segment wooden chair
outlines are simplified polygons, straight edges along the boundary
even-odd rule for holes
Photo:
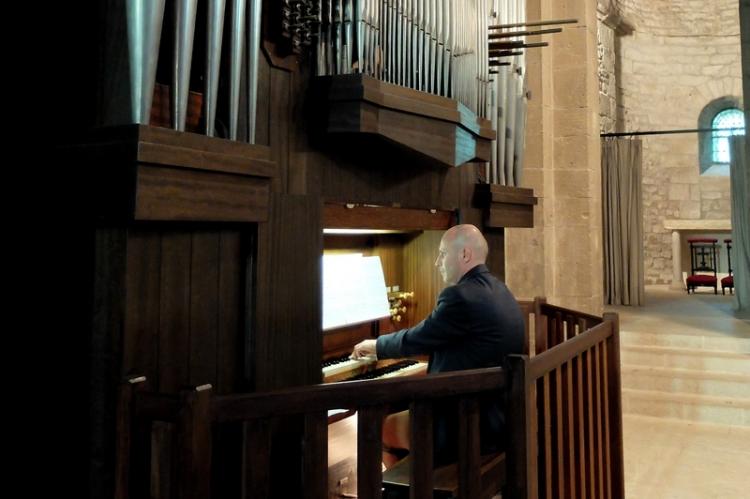
[[[731,250],[732,238],[724,240],[727,249],[728,267],[728,271],[729,275],[721,279],[722,294],[725,295],[725,289],[729,288],[731,294],[733,294],[733,278],[731,260]]]
[[[687,240],[690,246],[691,260],[691,275],[687,277],[686,282],[687,292],[695,291],[696,287],[713,287],[715,294],[718,294],[717,287],[717,274],[718,258],[716,246],[717,239],[711,238],[692,238]]]

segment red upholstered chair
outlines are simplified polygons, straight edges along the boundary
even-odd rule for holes
[[[711,238],[692,238],[687,240],[690,246],[691,260],[691,275],[686,278],[686,285],[688,294],[695,291],[696,287],[714,287],[714,294],[718,294],[717,287],[717,265],[718,267],[716,242],[719,240]]]
[[[726,245],[727,250],[728,264],[728,271],[729,275],[721,279],[722,294],[725,295],[725,289],[728,288],[730,289],[730,294],[733,294],[733,278],[731,262],[731,249],[732,239],[725,239],[724,241]]]

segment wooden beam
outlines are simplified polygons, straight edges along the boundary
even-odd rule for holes
[[[343,204],[326,203],[324,207],[323,222],[325,228],[371,229],[376,230],[403,230],[407,231],[428,230],[446,230],[455,224],[455,212],[446,210],[433,210],[402,208],[382,206],[369,206],[353,205],[349,207]]]

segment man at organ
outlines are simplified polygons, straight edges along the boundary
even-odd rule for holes
[[[447,286],[439,296],[435,308],[425,320],[413,327],[361,342],[355,346],[351,357],[356,359],[375,354],[378,359],[395,358],[416,355],[429,355],[428,374],[457,370],[503,366],[507,354],[522,353],[524,337],[524,322],[519,305],[504,283],[491,274],[485,264],[488,248],[485,238],[475,226],[466,224],[452,227],[442,237],[437,258],[435,262]],[[457,460],[457,416],[454,404],[435,405],[434,426],[435,465],[440,465]],[[409,449],[409,416],[407,410],[387,416],[383,428],[384,462],[388,467]],[[499,399],[482,401],[481,424],[482,453],[497,452],[504,446],[504,416]]]

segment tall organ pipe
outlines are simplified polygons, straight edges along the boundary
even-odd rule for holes
[[[127,30],[129,55],[131,97],[131,119],[133,123],[149,124],[153,96],[165,4],[165,0],[133,0],[126,3]]]

